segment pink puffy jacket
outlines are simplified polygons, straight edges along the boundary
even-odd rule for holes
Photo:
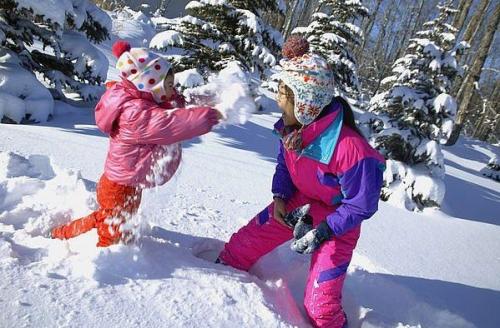
[[[111,181],[128,186],[137,186],[145,188],[161,185],[168,181],[178,168],[181,158],[181,146],[179,142],[207,133],[218,121],[216,111],[208,107],[204,107],[188,109],[184,108],[173,109],[174,104],[170,102],[157,104],[150,93],[140,91],[129,81],[124,79],[109,88],[101,98],[96,107],[95,117],[96,123],[100,130],[110,136],[110,142],[104,172],[105,176]]]

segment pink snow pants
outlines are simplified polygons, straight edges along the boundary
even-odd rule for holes
[[[341,303],[343,282],[355,247],[360,234],[360,225],[340,237],[336,237],[322,244],[320,248],[313,253],[304,297],[304,307],[314,327],[325,327],[340,328],[344,326],[346,320]],[[248,271],[257,260],[283,243],[293,238],[292,230],[273,219],[273,209],[274,203],[272,203],[232,236],[222,251],[219,257],[222,262],[238,269]],[[309,199],[297,191],[292,199],[287,202],[287,211],[308,203],[312,205],[309,213],[313,216],[315,226],[335,209],[316,200]]]

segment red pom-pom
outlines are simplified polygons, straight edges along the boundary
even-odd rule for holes
[[[124,52],[129,51],[130,51],[131,47],[129,43],[125,41],[119,40],[114,43],[112,47],[112,52],[116,58],[119,58]]]
[[[291,35],[288,39],[283,46],[282,51],[283,56],[288,59],[293,59],[291,58],[299,57],[305,54],[309,51],[309,42],[303,37],[299,35]]]

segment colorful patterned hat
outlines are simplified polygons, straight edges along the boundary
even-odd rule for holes
[[[280,75],[280,79],[293,91],[295,100],[294,114],[297,120],[303,125],[307,125],[313,122],[321,112],[333,99],[335,90],[334,88],[333,73],[329,64],[320,56],[308,53],[309,47],[307,40],[298,36],[292,36],[285,44],[282,51],[285,58],[280,61],[282,68]]]
[[[122,77],[127,79],[133,83],[139,90],[151,93],[156,102],[160,103],[166,101],[166,94],[164,88],[164,80],[172,66],[168,61],[144,48],[130,48],[129,44],[123,41],[118,41],[113,46],[113,53],[118,59],[116,66]]]

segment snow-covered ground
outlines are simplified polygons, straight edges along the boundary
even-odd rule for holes
[[[256,114],[244,126],[229,126],[184,144],[185,153],[183,165],[176,179],[166,186],[146,192],[140,213],[140,219],[154,227],[143,231],[138,247],[116,246],[103,250],[95,248],[96,234],[91,233],[66,242],[43,237],[51,226],[88,212],[94,206],[92,190],[101,173],[108,141],[93,124],[92,110],[56,103],[55,119],[47,123],[27,126],[0,125],[0,268],[1,272],[0,321],[2,327],[23,326],[51,327],[56,326],[119,327],[148,326],[193,327],[203,324],[212,327],[232,327],[236,323],[245,327],[307,326],[301,303],[308,263],[307,257],[294,254],[286,245],[262,259],[250,275],[197,258],[197,253],[206,249],[218,249],[229,236],[267,204],[271,200],[270,185],[277,143],[270,130],[279,113]],[[352,326],[375,327],[415,326],[428,327],[498,327],[500,302],[500,194],[497,182],[481,176],[479,172],[491,155],[491,147],[471,140],[461,140],[459,144],[446,151],[448,189],[443,210],[413,213],[382,203],[380,211],[363,225],[363,233],[344,288],[344,303]]]
[[[288,243],[263,258],[249,274],[208,261],[231,235],[271,201],[270,188],[278,142],[270,130],[280,113],[267,110],[240,126],[228,125],[202,137],[184,143],[183,163],[176,177],[165,186],[145,192],[138,219],[142,224],[142,235],[136,246],[113,246],[107,249],[97,249],[95,231],[69,241],[52,240],[45,237],[50,227],[88,213],[95,205],[93,189],[102,172],[108,140],[94,125],[93,110],[89,106],[75,107],[55,101],[54,120],[36,125],[0,125],[0,278],[0,327],[287,327],[291,326],[308,327],[302,304],[309,257],[296,254],[289,249]],[[343,301],[351,327],[500,327],[500,184],[481,175],[480,171],[499,149],[473,140],[461,139],[457,145],[445,149],[447,191],[442,209],[415,213],[383,203],[375,216],[363,224],[363,231],[346,279]],[[100,46],[113,66],[109,42]],[[116,70],[111,68],[108,77],[116,77]]]

